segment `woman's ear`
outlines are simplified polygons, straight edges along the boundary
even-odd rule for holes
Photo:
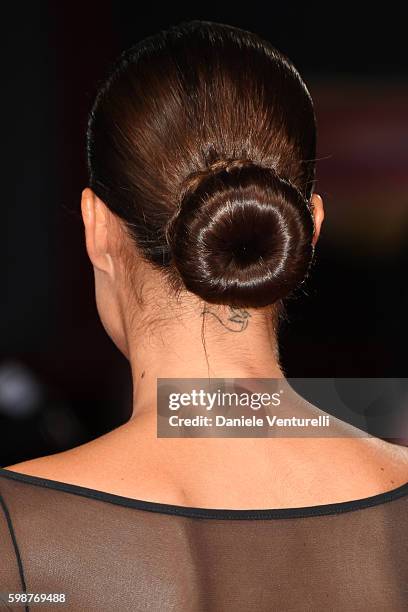
[[[85,230],[86,246],[89,258],[96,269],[109,274],[113,274],[113,262],[108,250],[108,225],[110,212],[106,206],[95,194],[90,188],[85,188],[82,193],[81,204],[82,217]]]
[[[313,209],[314,222],[315,226],[315,231],[312,242],[313,246],[317,243],[320,233],[322,223],[324,219],[324,210],[323,201],[322,197],[318,194],[314,193],[311,198],[311,201]]]

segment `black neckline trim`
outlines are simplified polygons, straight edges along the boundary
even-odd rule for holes
[[[272,519],[303,518],[315,516],[330,515],[363,509],[385,503],[408,495],[408,482],[392,490],[364,498],[348,501],[304,507],[263,509],[232,509],[192,507],[161,503],[131,498],[86,487],[16,472],[5,468],[0,468],[0,475],[9,478],[34,485],[41,486],[131,508],[164,514],[195,518],[214,519]]]

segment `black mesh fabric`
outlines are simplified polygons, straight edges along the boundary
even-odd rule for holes
[[[4,599],[5,593],[65,593],[66,604],[26,604],[25,610],[114,611],[264,612],[279,611],[400,612],[408,610],[408,483],[392,491],[356,501],[294,509],[256,510],[197,509],[139,501],[95,490],[0,469],[1,512],[0,517],[0,591]],[[2,603],[3,609],[22,610],[25,606]]]

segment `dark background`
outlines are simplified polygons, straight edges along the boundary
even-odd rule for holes
[[[406,377],[408,289],[406,284],[408,256],[408,95],[406,35],[407,12],[402,4],[390,2],[380,10],[344,3],[333,5],[279,3],[235,5],[179,12],[173,4],[166,9],[116,1],[77,3],[60,2],[13,3],[3,20],[3,157],[1,253],[5,280],[2,285],[0,352],[0,394],[1,464],[6,464],[68,448],[102,433],[127,420],[132,405],[128,364],[104,332],[96,314],[91,267],[86,255],[79,207],[81,191],[86,185],[85,136],[87,116],[97,85],[118,53],[143,37],[181,21],[199,19],[229,23],[261,34],[292,59],[307,83],[315,101],[319,133],[317,192],[323,196],[326,208],[325,226],[318,248],[314,272],[303,297],[288,303],[289,321],[281,329],[282,361],[289,377]]]

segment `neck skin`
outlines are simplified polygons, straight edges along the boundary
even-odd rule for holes
[[[157,378],[282,378],[284,374],[279,363],[278,350],[276,338],[276,314],[272,311],[250,311],[246,309],[205,305],[192,298],[187,298],[183,306],[169,304],[161,306],[161,317],[152,317],[152,322],[132,329],[126,325],[127,353],[131,368],[133,383],[133,412],[130,420],[136,420],[142,415],[154,421],[156,414],[156,394]]]

